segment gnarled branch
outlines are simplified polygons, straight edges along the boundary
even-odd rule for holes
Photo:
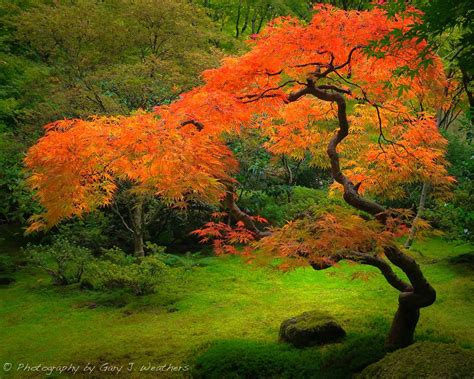
[[[245,227],[254,233],[258,239],[262,238],[271,234],[270,232],[265,231],[261,231],[256,225],[253,219],[246,213],[241,210],[236,203],[234,198],[235,192],[233,185],[227,185],[226,194],[225,193],[224,203],[230,214],[235,220],[240,221],[244,223]]]

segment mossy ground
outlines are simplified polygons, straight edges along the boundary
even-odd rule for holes
[[[471,378],[474,371],[474,351],[460,348],[453,344],[448,344],[428,342],[418,342],[408,347],[386,355],[383,359],[365,368],[361,374],[359,379],[386,378],[424,378],[428,379],[447,378]]]
[[[345,377],[381,357],[383,340],[397,305],[397,294],[380,275],[368,275],[368,280],[354,279],[352,274],[361,270],[376,274],[376,269],[345,264],[339,267],[317,272],[308,268],[285,273],[244,264],[236,257],[208,258],[199,259],[200,266],[183,273],[175,284],[163,287],[157,294],[137,298],[122,293],[100,294],[73,287],[51,287],[48,276],[25,269],[14,272],[16,283],[0,288],[0,362],[39,364],[98,364],[109,362],[116,364],[153,364],[194,365],[197,357],[210,349],[239,351],[239,362],[258,351],[271,357],[265,363],[275,365],[274,359],[294,360],[294,368],[311,363],[315,369],[330,368],[332,362],[347,362],[338,366],[332,377]],[[474,314],[472,268],[450,262],[451,257],[473,251],[472,245],[449,243],[437,238],[415,243],[413,253],[418,259],[426,275],[438,291],[438,299],[434,305],[423,310],[417,332],[416,339],[440,342],[454,342],[465,348],[474,348],[474,331],[472,324]],[[346,342],[323,348],[311,348],[303,352],[277,343],[280,321],[309,310],[319,310],[333,316],[347,332]],[[199,365],[196,375],[205,375],[207,369],[213,370],[212,355],[197,358]],[[260,367],[262,377],[291,375],[292,367],[289,361],[281,370],[265,373],[265,367]],[[15,247],[5,245],[3,253],[16,254]],[[255,368],[240,371],[244,376]],[[0,365],[0,378],[4,375]],[[10,376],[19,375],[12,370]]]

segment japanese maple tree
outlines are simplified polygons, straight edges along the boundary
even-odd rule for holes
[[[223,182],[231,182],[229,175],[236,169],[236,163],[226,145],[218,139],[199,132],[194,125],[171,126],[149,113],[138,113],[128,117],[97,117],[90,120],[63,120],[46,125],[46,134],[30,149],[26,158],[26,165],[32,170],[29,182],[46,212],[32,217],[30,231],[48,228],[69,217],[78,216],[100,207],[110,206],[117,195],[119,184],[125,182],[130,183],[129,195],[133,198],[131,219],[136,255],[143,255],[143,205],[147,198],[155,196],[172,206],[185,207],[188,201],[192,199],[210,202],[218,202],[225,189]]]
[[[210,223],[196,234],[227,239],[234,243],[247,243],[258,239],[256,256],[260,254],[283,259],[283,268],[306,264],[318,269],[330,267],[343,258],[378,268],[389,284],[400,292],[399,305],[386,343],[393,348],[411,344],[421,308],[431,305],[435,301],[436,293],[413,258],[397,246],[396,239],[405,232],[406,211],[386,208],[373,199],[403,197],[407,183],[428,182],[441,194],[453,180],[446,173],[444,154],[446,143],[437,129],[433,111],[443,105],[446,82],[441,61],[433,54],[430,64],[422,64],[418,53],[426,47],[426,41],[410,39],[376,48],[374,41],[390,38],[393,30],[408,30],[417,20],[416,10],[388,18],[383,9],[375,8],[370,11],[345,11],[329,6],[318,6],[310,23],[287,17],[276,19],[250,41],[250,51],[242,56],[225,58],[221,67],[203,72],[204,84],[184,94],[174,103],[156,108],[155,115],[139,115],[128,118],[63,121],[49,126],[47,135],[28,153],[27,163],[33,172],[31,181],[47,211],[40,218],[49,226],[63,218],[109,203],[116,187],[115,180],[125,178],[134,182],[136,193],[153,193],[179,204],[191,195],[213,200],[220,198],[237,222],[234,232],[221,222]],[[226,135],[238,136],[243,128],[257,128],[267,140],[265,147],[272,153],[298,159],[310,152],[312,166],[330,168],[334,180],[333,191],[340,191],[349,207],[333,207],[309,210],[305,216],[280,228],[261,231],[258,226],[259,220],[244,213],[235,202],[231,175],[236,165],[224,142]],[[393,264],[405,273],[406,279],[400,277],[393,269]],[[226,252],[225,247],[219,242],[219,251]],[[226,249],[235,254],[239,249]]]
[[[376,50],[374,41],[390,37],[393,30],[408,30],[417,20],[417,12],[413,10],[389,19],[381,8],[368,11],[344,11],[328,6],[318,6],[311,22],[307,24],[292,18],[279,18],[250,43],[252,49],[244,56],[226,59],[221,67],[204,73],[207,84],[191,92],[165,110],[158,109],[158,113],[177,123],[190,118],[202,124],[205,132],[239,132],[241,127],[258,128],[269,138],[265,148],[275,154],[285,154],[298,160],[310,151],[313,166],[330,168],[334,181],[334,189],[342,191],[344,200],[354,211],[341,207],[309,210],[302,219],[291,221],[286,226],[261,233],[248,218],[248,227],[259,240],[255,256],[265,254],[283,259],[282,268],[308,264],[317,269],[327,268],[344,259],[377,267],[389,284],[400,292],[399,305],[387,341],[389,347],[402,347],[412,343],[421,308],[431,305],[436,300],[436,293],[413,258],[397,246],[396,239],[406,232],[407,210],[388,209],[373,199],[404,197],[408,183],[430,183],[440,193],[444,193],[453,180],[447,174],[444,154],[446,142],[437,129],[433,111],[444,104],[443,91],[447,84],[440,59],[431,53],[431,64],[423,64],[418,53],[426,47],[426,41],[410,39]],[[214,234],[220,251],[224,251],[222,240],[228,238],[230,232],[217,223],[211,223],[196,233],[204,237]],[[246,218],[233,202],[229,201],[238,217],[237,234],[231,234],[231,241],[249,237],[240,231]],[[401,277],[392,269],[393,264],[404,272],[406,279]],[[249,255],[248,248],[242,254]]]

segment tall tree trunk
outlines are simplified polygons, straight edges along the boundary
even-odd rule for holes
[[[237,12],[235,28],[235,38],[238,38],[240,34],[240,25],[239,27],[240,21],[242,4],[242,0],[239,0],[239,2]]]
[[[268,4],[263,13],[260,20],[256,31],[258,32],[256,33],[260,33],[260,31],[262,27],[266,17],[267,17],[268,11],[270,10],[271,6],[272,5]]]
[[[144,199],[142,197],[138,197],[135,203],[133,204],[131,212],[131,217],[133,230],[134,252],[134,256],[144,256],[144,211],[143,207],[144,203]]]
[[[473,126],[474,124],[474,96],[471,85],[472,81],[472,77],[463,69],[461,69],[462,75],[463,86],[466,94],[468,98],[468,101],[470,109],[470,116],[471,126]]]
[[[250,2],[248,2],[247,5],[244,21],[244,23],[241,29],[241,34],[243,34],[246,30],[248,26],[249,17],[250,13]]]
[[[253,15],[251,21],[251,32],[252,34],[256,34],[256,22],[258,14],[257,9],[257,7],[255,7],[253,13]]]
[[[285,155],[282,155],[282,162],[286,170],[287,174],[287,184],[291,186],[293,183],[294,179],[293,172],[288,161],[288,160]]]
[[[425,205],[429,186],[427,182],[423,183],[421,194],[417,211],[417,213],[412,223],[412,224],[409,235],[404,245],[405,248],[409,249],[411,246],[413,242],[416,235],[417,229],[417,224],[420,219],[421,218],[425,208]]]

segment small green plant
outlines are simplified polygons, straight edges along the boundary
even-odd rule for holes
[[[248,340],[217,340],[205,351],[194,360],[192,378],[316,378],[348,378],[368,365],[383,357],[384,353],[383,344],[383,339],[374,335],[363,336],[354,334],[349,336],[347,341],[343,344],[334,344],[323,349],[317,348],[298,349],[286,344]]]
[[[149,294],[155,292],[156,286],[165,280],[170,277],[170,271],[166,265],[158,254],[150,255],[143,257],[137,257],[125,254],[121,249],[115,247],[103,251],[103,255],[99,259],[95,259],[88,267],[88,276],[87,281],[93,289],[100,290],[110,290],[121,289],[130,290],[133,294],[138,296]]]
[[[157,244],[150,242],[146,242],[145,245],[146,251],[148,255],[153,255],[157,256],[168,266],[174,268],[179,268],[185,271],[191,270],[195,267],[201,266],[203,262],[200,262],[201,254],[200,252],[194,253],[188,252],[184,255],[177,255],[173,254],[165,253],[166,247],[157,245]]]
[[[55,285],[66,285],[80,282],[84,272],[86,264],[91,260],[91,254],[89,249],[70,243],[68,239],[61,237],[57,237],[51,245],[27,245],[25,252],[29,263],[34,266],[40,268],[50,275]]]
[[[13,270],[14,272],[14,265],[10,257],[6,255],[0,255],[0,274],[7,274],[12,272]]]
[[[145,242],[145,248],[147,255],[160,255],[165,253],[166,248],[167,247],[158,245],[149,241]]]

